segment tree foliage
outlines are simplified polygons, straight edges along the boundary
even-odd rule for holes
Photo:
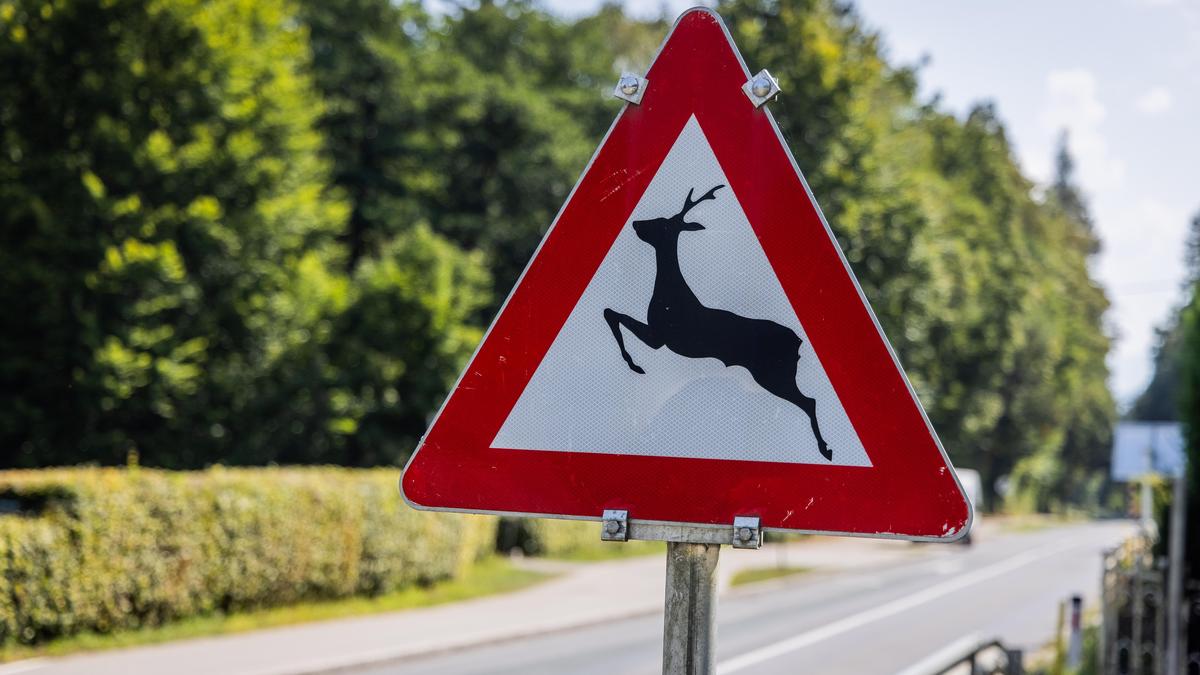
[[[12,464],[47,464],[85,460],[122,461],[129,449],[142,448],[190,463],[202,461],[214,446],[222,415],[271,358],[276,303],[288,292],[292,267],[318,247],[343,210],[338,200],[324,195],[325,169],[317,154],[322,138],[312,130],[312,91],[303,75],[307,43],[282,2],[160,2],[118,0],[102,3],[6,2],[0,49],[1,188],[4,226],[0,257],[4,314],[0,337],[5,387],[16,399],[0,413],[0,438],[20,454]]]
[[[1128,413],[1128,417],[1133,420],[1156,421],[1176,421],[1180,419],[1180,383],[1184,344],[1183,328],[1180,312],[1176,310],[1164,325],[1157,329],[1153,357],[1153,371],[1150,382],[1135,400]]]
[[[0,414],[0,442],[22,450],[8,465],[118,460],[135,447],[146,461],[169,466],[274,462],[390,463],[406,457],[489,318],[521,270],[619,107],[606,93],[621,70],[644,70],[667,27],[662,21],[633,21],[612,5],[575,21],[556,17],[525,1],[465,3],[447,14],[432,14],[418,1],[354,0],[334,6],[312,0],[119,0],[99,6],[75,0],[45,16],[37,2],[4,0],[0,55],[10,67],[0,75],[3,300],[16,310],[4,319],[0,372],[18,400]],[[771,109],[954,461],[983,470],[986,486],[1007,475],[1039,509],[1089,497],[1098,486],[1114,414],[1104,361],[1110,343],[1100,324],[1108,301],[1087,270],[1098,244],[1065,140],[1058,155],[1059,176],[1042,196],[1020,171],[996,109],[984,103],[960,118],[917,96],[918,71],[887,62],[880,41],[848,6],[832,0],[728,0],[718,7],[750,64],[769,64],[786,92]]]
[[[1131,407],[1127,417],[1134,420],[1165,421],[1181,420],[1187,409],[1183,404],[1183,384],[1184,360],[1186,356],[1184,316],[1187,310],[1186,298],[1191,296],[1200,280],[1200,212],[1191,219],[1184,250],[1185,278],[1183,285],[1185,304],[1174,309],[1164,324],[1157,329],[1153,357],[1153,373],[1150,381]]]
[[[1154,371],[1150,382],[1131,408],[1129,417],[1136,420],[1178,420],[1182,424],[1185,444],[1187,528],[1185,538],[1186,569],[1192,579],[1200,580],[1200,537],[1194,524],[1200,520],[1200,460],[1200,212],[1191,219],[1184,252],[1185,269],[1184,300],[1172,313],[1165,326],[1160,328],[1154,355]],[[1170,509],[1165,505],[1159,513],[1160,531],[1169,532]]]
[[[1189,525],[1186,531],[1186,566],[1192,579],[1200,581],[1200,535],[1195,524],[1200,522],[1200,281],[1194,278],[1190,292],[1190,301],[1181,313],[1182,336],[1180,354],[1180,407],[1185,439],[1187,470],[1187,517]],[[1200,220],[1193,220],[1193,233],[1200,229],[1195,226]]]

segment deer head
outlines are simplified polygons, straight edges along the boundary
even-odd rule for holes
[[[694,188],[689,191],[682,210],[673,216],[632,222],[632,226],[638,238],[656,248],[663,245],[677,241],[679,233],[685,231],[696,231],[706,229],[701,224],[684,221],[685,215],[698,204],[706,200],[715,199],[715,192],[725,185],[719,185],[714,187],[697,199],[692,199]]]

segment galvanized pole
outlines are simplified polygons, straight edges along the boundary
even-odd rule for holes
[[[1183,584],[1183,558],[1184,538],[1186,530],[1186,482],[1182,472],[1175,480],[1170,523],[1169,542],[1169,557],[1167,599],[1167,629],[1166,643],[1167,647],[1165,675],[1181,675],[1181,644],[1182,631],[1181,624]]]
[[[1142,569],[1144,552],[1141,547],[1146,545],[1144,540],[1139,543],[1134,559],[1133,600],[1131,638],[1131,662],[1133,675],[1153,675],[1149,673],[1143,673],[1143,657],[1144,647],[1143,642],[1144,604],[1143,573]]]
[[[720,545],[679,542],[668,542],[663,662],[663,675],[709,675],[715,672],[716,613],[717,569]]]
[[[1141,525],[1143,532],[1146,537],[1152,537],[1155,526],[1153,510],[1153,496],[1151,484],[1149,476],[1144,476],[1141,483],[1141,503],[1140,507],[1141,515]]]
[[[1101,672],[1106,672],[1109,664],[1115,663],[1115,657],[1110,654],[1110,646],[1115,645],[1115,614],[1111,608],[1115,570],[1115,548],[1102,552],[1102,562],[1100,598],[1101,610],[1101,621],[1097,644],[1097,652],[1098,662]],[[1114,665],[1110,670],[1116,670]]]

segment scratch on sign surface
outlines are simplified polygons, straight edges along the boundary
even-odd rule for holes
[[[628,176],[609,191],[599,198],[598,202],[603,202],[625,187],[629,183],[645,172],[646,168],[644,166]],[[623,169],[610,176],[611,179],[615,177],[619,174],[628,173]]]

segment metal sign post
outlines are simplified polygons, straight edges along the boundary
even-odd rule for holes
[[[737,516],[731,527],[674,524],[630,520],[626,510],[605,510],[602,516],[601,539],[607,541],[647,540],[667,542],[663,659],[663,675],[707,675],[714,672],[716,634],[717,570],[721,545],[726,544],[737,548],[758,549],[762,544],[762,532],[759,517]]]
[[[670,542],[667,549],[665,613],[663,647],[663,674],[675,674],[700,675],[714,672],[716,634],[717,572],[720,545]]]

